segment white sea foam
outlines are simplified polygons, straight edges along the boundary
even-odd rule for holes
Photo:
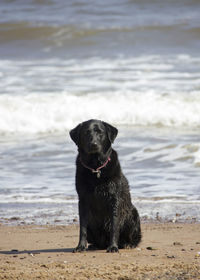
[[[0,203],[15,203],[34,204],[42,203],[46,204],[51,203],[51,204],[62,203],[70,204],[70,205],[79,203],[78,202],[77,197],[71,198],[68,197],[70,196],[65,196],[59,197],[59,198],[55,196],[51,197],[46,195],[47,196],[34,196],[31,194],[28,195],[26,194],[21,193],[21,194],[17,196],[16,194],[10,195],[3,194],[0,199]]]
[[[200,59],[184,55],[170,57],[148,56],[133,58],[122,58],[108,59],[92,58],[88,60],[73,60],[63,61],[59,60],[33,61],[1,61],[0,92],[0,133],[45,133],[68,130],[79,122],[92,118],[97,118],[105,120],[117,125],[140,125],[185,126],[196,127],[200,125],[200,74],[199,69]]]
[[[63,131],[71,128],[76,124],[84,120],[92,118],[96,118],[105,120],[117,125],[152,125],[175,126],[188,126],[193,127],[200,125],[200,96],[190,95],[186,96],[180,94],[175,96],[171,95],[159,95],[153,92],[141,94],[128,92],[123,94],[117,93],[113,94],[111,93],[106,95],[90,94],[82,96],[75,96],[68,93],[39,95],[41,94],[33,94],[26,96],[12,96],[4,95],[0,96],[0,133],[43,133],[57,131]]]

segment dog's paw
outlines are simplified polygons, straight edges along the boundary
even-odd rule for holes
[[[107,249],[107,253],[112,253],[119,252],[119,250],[117,246],[109,246]]]
[[[80,245],[82,246],[77,246],[77,247],[73,249],[73,253],[86,251],[86,246]]]

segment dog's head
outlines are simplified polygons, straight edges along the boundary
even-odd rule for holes
[[[82,123],[70,131],[70,135],[71,139],[75,142],[78,147],[80,152],[82,151],[83,152],[87,154],[104,153],[106,153],[109,149],[114,141],[117,135],[118,131],[116,128],[109,124],[105,122],[98,120],[90,120]]]

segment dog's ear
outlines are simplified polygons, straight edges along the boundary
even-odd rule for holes
[[[71,138],[75,143],[77,146],[79,145],[80,133],[81,124],[80,124],[77,126],[69,132]]]
[[[117,128],[116,128],[109,124],[105,122],[103,122],[103,123],[106,128],[107,134],[109,139],[111,143],[113,143],[118,133],[118,132]]]

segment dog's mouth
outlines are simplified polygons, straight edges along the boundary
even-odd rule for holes
[[[100,148],[98,144],[96,143],[92,143],[88,145],[88,152],[87,150],[88,154],[92,154],[99,153],[100,152]]]
[[[89,154],[95,154],[100,152],[101,151],[97,148],[95,149],[93,148],[89,150],[88,153]]]

